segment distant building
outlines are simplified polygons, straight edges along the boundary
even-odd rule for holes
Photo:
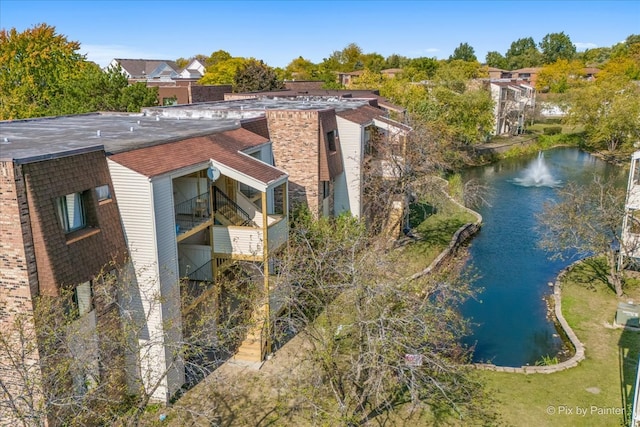
[[[197,83],[205,74],[205,66],[197,59],[192,60],[185,68],[178,67],[174,60],[125,59],[117,58],[112,60],[108,67],[121,68],[123,73],[128,79],[130,83],[144,82],[148,87],[157,87],[159,105],[189,104],[193,103],[224,100],[224,94],[232,91],[232,85],[201,85]]]

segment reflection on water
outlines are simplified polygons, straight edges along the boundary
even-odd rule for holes
[[[470,264],[481,277],[473,285],[483,290],[476,300],[470,300],[463,307],[463,313],[475,323],[473,334],[466,340],[466,344],[475,346],[474,361],[489,362],[505,366],[533,365],[544,357],[553,357],[563,350],[563,344],[552,322],[548,319],[545,298],[553,292],[548,284],[555,281],[557,274],[573,260],[549,260],[548,254],[537,248],[536,222],[535,217],[542,209],[544,202],[555,199],[555,188],[567,182],[587,183],[595,174],[603,176],[621,172],[621,168],[613,167],[588,154],[572,148],[562,148],[545,151],[543,156],[534,155],[524,159],[510,159],[484,167],[473,168],[465,173],[464,180],[475,179],[480,180],[493,189],[489,207],[478,209],[484,219],[482,229],[470,244]],[[622,177],[621,186],[626,181]]]

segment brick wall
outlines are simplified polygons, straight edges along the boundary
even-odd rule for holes
[[[301,203],[306,203],[312,212],[319,212],[322,208],[319,191],[319,119],[317,111],[308,111],[266,110],[266,114],[275,160],[275,166],[284,169],[289,175],[289,196],[292,206]]]
[[[229,93],[232,92],[232,85],[191,85],[191,103],[205,102],[212,101],[220,101],[225,99],[225,93]]]
[[[33,311],[32,296],[36,293],[38,288],[35,259],[25,189],[20,168],[15,168],[12,162],[0,162],[0,331],[5,332],[16,331],[11,337],[11,344],[16,349],[21,348],[14,322],[18,314],[24,315],[25,322],[21,331],[25,337],[35,338],[35,326],[33,320]],[[12,393],[23,389],[18,370],[13,369],[5,349],[0,349],[0,377]],[[24,355],[24,359],[19,362],[32,367],[26,369],[34,375],[39,375],[38,362],[39,358],[37,347]],[[9,351],[15,357],[20,353]],[[4,423],[0,415],[0,426]],[[10,419],[4,419],[5,422],[11,423]],[[22,341],[27,345],[32,344]]]

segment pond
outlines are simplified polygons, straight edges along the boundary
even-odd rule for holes
[[[474,323],[472,334],[465,339],[465,344],[474,346],[474,362],[484,362],[504,366],[532,365],[546,357],[554,357],[564,350],[564,344],[547,312],[546,298],[553,291],[549,283],[554,282],[559,272],[574,260],[549,260],[549,254],[537,247],[536,214],[541,213],[545,201],[555,200],[555,189],[570,181],[587,184],[595,174],[602,175],[616,174],[620,179],[620,185],[625,185],[622,170],[576,148],[557,148],[523,158],[505,160],[486,166],[473,168],[465,172],[463,180],[476,179],[493,189],[489,205],[476,209],[483,217],[482,229],[471,242],[469,264],[479,276],[474,285],[480,292],[476,299],[469,300],[462,308],[463,315]]]

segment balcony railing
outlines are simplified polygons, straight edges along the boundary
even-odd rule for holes
[[[218,212],[230,221],[234,225],[254,227],[259,227],[254,222],[249,214],[245,211],[236,203],[232,200],[223,192],[216,187],[213,187],[213,208],[214,212]]]
[[[197,225],[207,221],[210,217],[209,204],[209,193],[205,192],[195,197],[175,205],[175,216],[177,231],[176,229],[177,234],[193,228]]]

